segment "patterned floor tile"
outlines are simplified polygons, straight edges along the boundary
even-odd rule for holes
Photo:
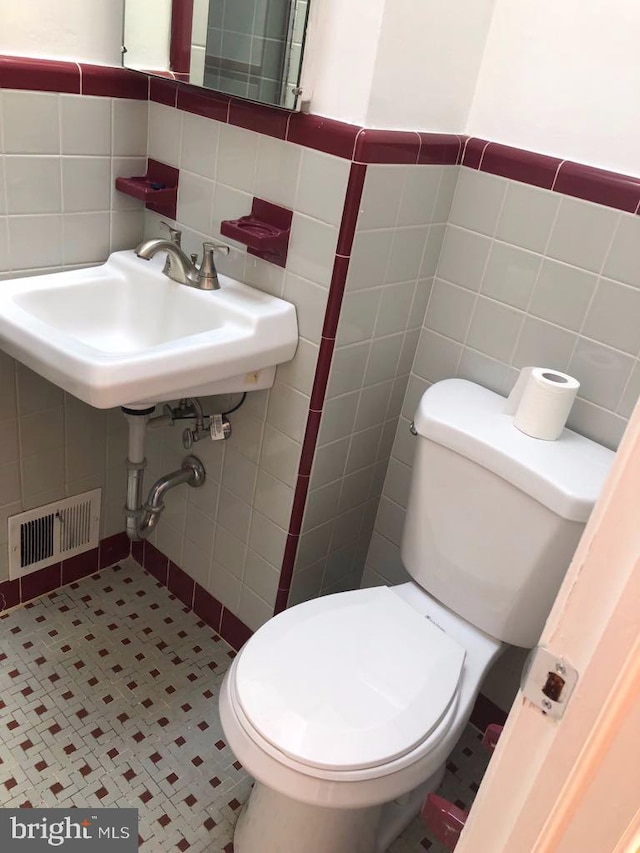
[[[235,653],[201,621],[135,563],[126,562],[0,615],[0,804],[7,807],[112,806],[139,808],[141,848],[144,852],[232,853],[231,838],[240,807],[248,798],[252,782],[225,743],[217,711],[217,692]],[[468,809],[487,763],[476,731],[468,726],[449,763],[441,793]],[[416,819],[390,849],[390,853],[440,853],[445,849],[430,839],[420,819]]]

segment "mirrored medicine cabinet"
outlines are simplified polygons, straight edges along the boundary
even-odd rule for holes
[[[299,109],[301,100],[300,75],[310,0],[125,0],[123,47],[123,67],[172,78],[208,89],[291,110]]]

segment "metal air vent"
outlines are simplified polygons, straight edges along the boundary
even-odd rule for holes
[[[13,516],[8,519],[9,557],[9,578],[14,579],[92,549],[98,547],[101,503],[101,489],[91,491]]]

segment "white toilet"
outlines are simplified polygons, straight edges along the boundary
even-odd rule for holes
[[[414,581],[394,587],[380,587],[335,594],[300,604],[271,619],[244,645],[225,678],[220,697],[221,720],[229,746],[256,782],[238,822],[234,838],[234,853],[382,853],[417,812],[427,792],[439,786],[447,758],[467,722],[485,673],[507,644],[534,647],[613,458],[613,452],[567,429],[555,443],[533,439],[518,431],[504,409],[504,398],[468,381],[453,379],[434,384],[422,397],[415,419],[417,444],[401,550],[404,564]]]

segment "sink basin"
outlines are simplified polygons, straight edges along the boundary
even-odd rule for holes
[[[298,335],[294,305],[221,275],[219,291],[203,291],[174,282],[162,273],[165,257],[162,252],[150,261],[139,259],[132,250],[113,253],[102,266],[1,282],[0,293],[0,348],[58,386],[97,408],[142,407],[182,397],[256,390],[272,386],[277,364],[291,360],[296,350]]]

